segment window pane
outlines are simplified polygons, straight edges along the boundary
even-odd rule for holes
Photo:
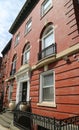
[[[16,37],[15,41],[15,45],[17,45],[19,43],[20,37],[20,32]]]
[[[53,101],[54,99],[54,93],[53,86],[49,88],[43,88],[43,101]]]
[[[30,19],[26,24],[25,34],[26,33],[28,33],[31,29],[32,23],[32,19]]]
[[[47,12],[45,11],[48,10],[50,8],[51,4],[51,0],[46,0],[43,5],[43,13]]]
[[[28,61],[29,59],[29,51],[25,53],[25,61]]]
[[[47,86],[53,85],[53,74],[48,74],[50,75],[46,75],[42,78],[45,79],[43,81],[43,85],[44,87]]]
[[[48,46],[52,45],[53,41],[54,43],[54,37],[52,32],[51,34],[44,38],[44,48],[48,47]]]

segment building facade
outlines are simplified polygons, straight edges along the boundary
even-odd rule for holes
[[[9,31],[13,36],[11,41],[8,43],[6,48],[11,45],[8,49],[7,54],[6,75],[4,79],[5,91],[5,100],[7,100],[7,104],[12,100],[16,102],[17,105],[20,102],[30,102],[31,106],[31,112],[35,114],[51,118],[54,117],[57,119],[61,119],[75,116],[79,115],[79,59],[79,8],[79,4],[78,0],[62,0],[64,1],[54,0],[27,0],[24,5],[11,27]],[[42,130],[46,129],[37,122],[35,129]],[[5,48],[2,53],[5,54]]]

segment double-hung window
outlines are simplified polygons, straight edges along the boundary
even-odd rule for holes
[[[31,45],[27,44],[24,50],[23,57],[23,64],[25,64],[29,62],[30,52],[30,46]]]
[[[19,32],[16,36],[15,41],[15,47],[19,42],[20,38],[20,34]]]
[[[55,41],[54,34],[54,30],[52,25],[49,25],[45,30],[42,37],[42,55],[41,53],[42,57],[42,58],[46,57],[52,54],[55,54]]]
[[[47,12],[52,6],[52,0],[44,0],[43,4],[42,2],[42,8],[41,6],[42,11],[40,12],[42,12],[42,16],[47,13]]]
[[[16,67],[17,55],[15,55],[13,59],[11,72],[11,75],[14,75],[16,71]]]
[[[40,103],[46,103],[44,102],[48,103],[46,102],[51,103],[49,102],[55,103],[55,75],[53,70],[48,70],[50,71],[43,72],[40,76]]]
[[[32,18],[30,18],[27,22],[25,28],[25,33],[26,35],[29,31],[30,32],[32,25]]]

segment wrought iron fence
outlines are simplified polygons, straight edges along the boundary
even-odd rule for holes
[[[56,43],[51,44],[53,45],[48,46],[48,47],[43,49],[42,51],[38,53],[38,60],[40,60],[44,58],[53,54],[56,54]]]
[[[23,112],[19,110],[15,110],[14,113],[14,124],[18,127],[22,128],[24,130],[32,130],[31,127],[35,125],[37,125],[43,128],[44,129],[40,129],[43,130],[45,129],[46,130],[79,130],[79,116],[77,116],[65,119],[57,120],[58,119],[43,116],[31,113],[32,112]]]

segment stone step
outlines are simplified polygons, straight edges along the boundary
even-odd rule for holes
[[[7,118],[11,119],[12,121],[13,117],[13,113],[11,112],[6,112],[1,115],[5,116]]]
[[[5,122],[10,124],[12,120],[13,119],[8,118],[4,115],[0,115],[0,118]]]
[[[5,126],[3,127],[9,128],[10,126],[10,124],[6,122],[2,119],[0,117],[0,125]]]
[[[12,121],[10,125],[10,130],[20,130],[20,129],[14,126],[13,121]]]
[[[4,126],[5,128],[9,128],[9,130],[20,130],[20,129],[14,126],[13,123],[13,113],[10,111],[6,111],[0,114],[0,125]]]

